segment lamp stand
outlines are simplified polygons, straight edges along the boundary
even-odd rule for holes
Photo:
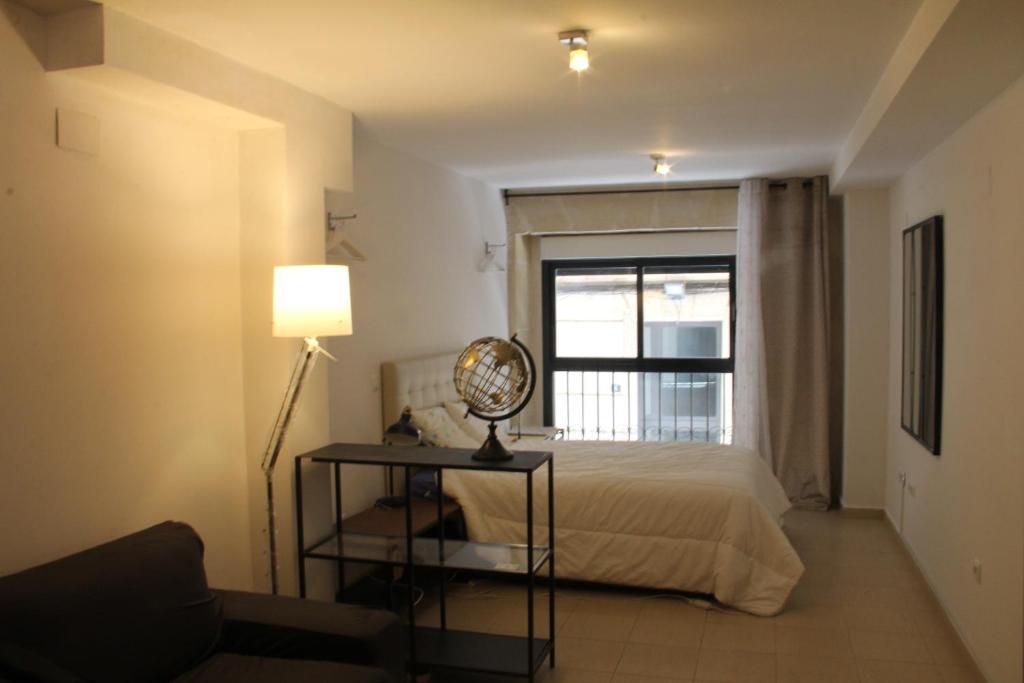
[[[333,360],[337,360],[323,349],[315,337],[306,337],[302,348],[299,353],[261,465],[266,481],[267,507],[267,531],[269,551],[269,570],[272,593],[276,595],[278,591],[278,576],[276,530],[273,490],[273,475],[275,466],[306,379],[313,368],[319,355],[324,354]]]

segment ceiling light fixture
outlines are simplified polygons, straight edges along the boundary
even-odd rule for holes
[[[666,160],[664,155],[651,154],[651,158],[654,162],[654,172],[665,177],[671,173],[671,165]]]
[[[589,68],[589,57],[587,47],[589,41],[587,31],[578,29],[560,32],[558,35],[560,42],[569,48],[569,68],[577,72],[581,72]]]

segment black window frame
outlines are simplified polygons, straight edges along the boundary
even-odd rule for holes
[[[544,395],[544,423],[552,426],[554,418],[554,373],[558,371],[641,372],[648,373],[733,373],[735,365],[736,317],[736,255],[560,259],[546,259],[542,261],[542,324]],[[712,267],[728,271],[730,310],[729,322],[730,336],[729,356],[725,358],[648,358],[644,356],[643,269],[651,267],[696,268],[706,269]],[[555,276],[558,269],[607,269],[612,268],[636,268],[637,318],[637,358],[556,357]]]

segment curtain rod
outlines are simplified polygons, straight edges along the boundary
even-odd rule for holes
[[[603,230],[576,230],[554,231],[543,231],[519,233],[536,237],[551,237],[604,236],[647,234],[681,233],[728,232],[737,232],[737,227],[718,226],[720,227],[686,227],[664,228],[634,228]]]
[[[527,197],[595,195],[606,194],[623,194],[669,192],[678,192],[708,190],[715,191],[740,189],[738,185],[722,185],[720,186],[662,188],[611,189],[605,190],[571,190],[548,192],[526,192],[522,193],[514,192],[508,189],[502,191],[507,203],[510,198]]]
[[[654,188],[617,189],[597,190],[570,190],[547,192],[528,192],[518,193],[505,188],[502,192],[506,206],[512,198],[554,196],[571,196],[613,194],[654,193],[661,192],[713,191],[737,190],[741,187],[737,184],[731,185],[701,186]],[[769,187],[784,187],[788,183],[780,181],[769,183]],[[813,184],[813,180],[805,180],[802,185],[806,187]]]

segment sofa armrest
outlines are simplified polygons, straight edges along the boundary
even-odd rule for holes
[[[397,617],[390,612],[349,605],[238,591],[217,590],[223,601],[224,618],[220,647],[223,651],[268,657],[342,662],[386,669],[396,682],[403,678],[405,657],[401,625]]]
[[[45,681],[49,683],[84,683],[82,678],[37,654],[11,642],[0,640],[0,683],[7,683],[15,681]]]

